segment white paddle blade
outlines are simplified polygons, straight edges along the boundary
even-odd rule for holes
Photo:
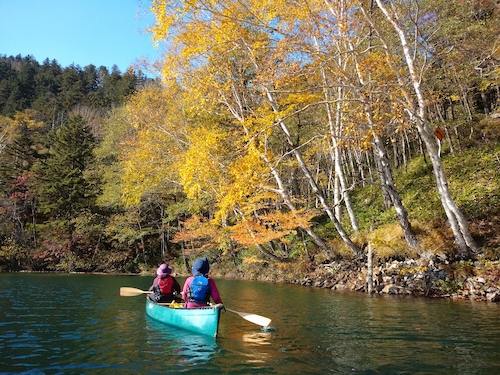
[[[120,296],[137,296],[143,294],[148,294],[152,292],[150,291],[146,291],[135,288],[129,287],[121,287],[120,290]]]
[[[227,308],[225,310],[235,313],[239,315],[244,319],[258,325],[263,327],[267,327],[271,323],[271,319],[258,315],[254,314],[235,311]]]
[[[245,314],[241,316],[248,321],[263,327],[267,327],[271,323],[271,319],[259,315],[251,314]]]

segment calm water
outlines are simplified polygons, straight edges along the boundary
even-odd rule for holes
[[[78,275],[26,274],[0,274],[0,374],[170,374],[181,373],[216,374],[220,373],[243,374],[500,374],[500,305],[491,303],[370,296],[359,293],[344,293],[286,285],[241,281],[216,280],[226,307],[239,311],[254,313],[271,318],[273,330],[264,332],[257,326],[230,312],[222,312],[219,337],[215,339],[172,328],[150,319],[145,313],[145,297],[119,297],[119,287],[126,286],[148,289],[153,277]]]

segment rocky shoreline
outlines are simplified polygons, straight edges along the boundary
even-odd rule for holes
[[[500,302],[500,261],[473,262],[469,261],[463,261],[451,264],[447,261],[425,260],[417,260],[413,260],[378,262],[373,266],[372,279],[372,292],[382,294],[406,295],[432,297],[468,299],[478,301]],[[353,265],[345,262],[329,262],[320,265],[310,274],[299,280],[295,280],[293,283],[311,287],[328,288],[334,290],[347,290],[364,292],[368,291],[369,274],[366,267],[353,268]]]

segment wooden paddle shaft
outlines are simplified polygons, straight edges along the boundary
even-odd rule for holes
[[[121,287],[120,290],[120,296],[135,296],[143,294],[148,294],[152,292],[150,291],[145,291],[140,289],[129,287]]]

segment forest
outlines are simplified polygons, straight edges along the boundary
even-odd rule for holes
[[[448,262],[498,261],[500,256],[500,70],[499,5],[493,0],[313,1],[182,1],[154,0],[150,9],[156,21],[149,30],[155,43],[166,46],[159,79],[148,79],[139,71],[76,66],[62,67],[55,60],[39,63],[30,56],[0,56],[0,271],[146,272],[165,260],[175,265],[176,271],[188,273],[193,258],[207,255],[219,275],[278,275],[282,278],[300,278],[322,263],[339,260],[356,267],[365,262],[368,247],[377,259],[444,259]]]

